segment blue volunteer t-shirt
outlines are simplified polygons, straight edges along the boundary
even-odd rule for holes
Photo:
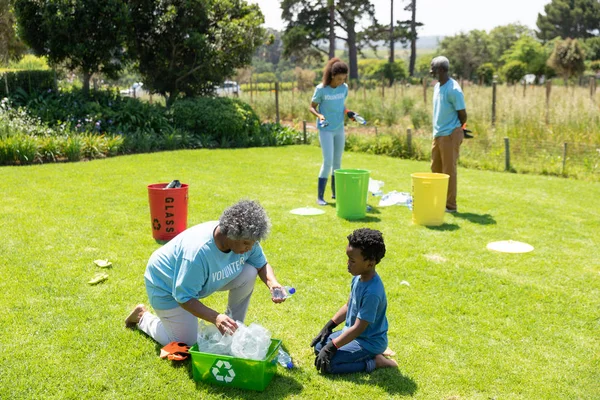
[[[384,352],[388,344],[387,334],[388,326],[388,322],[386,316],[387,300],[383,284],[377,273],[372,279],[366,282],[361,281],[359,276],[353,277],[351,284],[351,290],[345,324],[344,331],[353,326],[357,318],[369,322],[368,327],[355,339],[365,350],[375,354],[380,354]]]
[[[144,275],[150,303],[154,309],[170,309],[178,307],[179,303],[184,303],[191,299],[200,299],[208,296],[224,286],[240,274],[246,262],[258,269],[268,263],[260,245],[257,241],[250,251],[242,254],[236,254],[232,251],[225,253],[218,249],[214,241],[213,233],[219,221],[211,221],[191,227],[178,235],[162,247],[154,251],[147,265]]]
[[[457,113],[458,110],[463,110],[466,108],[463,93],[459,85],[454,79],[450,78],[444,85],[440,86],[439,82],[434,86],[433,105],[433,136],[436,137],[450,135],[454,129],[461,126]]]
[[[312,102],[319,104],[318,110],[326,119],[329,125],[318,129],[325,131],[336,131],[343,127],[345,114],[345,103],[348,93],[348,86],[344,83],[332,89],[330,86],[324,86],[321,82],[316,88],[312,98]],[[319,122],[317,118],[317,127]]]

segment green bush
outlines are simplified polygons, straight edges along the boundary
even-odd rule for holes
[[[495,71],[494,67],[492,63],[485,63],[481,65],[480,65],[477,70],[477,75],[482,79],[484,84],[489,85],[493,84],[493,76],[495,72]]]
[[[507,82],[512,84],[519,81],[527,72],[526,68],[527,68],[526,64],[520,61],[511,61],[504,66],[502,70]]]
[[[171,109],[173,125],[176,129],[187,131],[191,136],[200,137],[204,136],[204,141],[216,142],[219,147],[244,147],[260,145],[261,136],[260,119],[249,105],[237,99],[224,98],[200,97],[196,98],[185,99],[175,102]]]
[[[50,70],[26,70],[22,71],[5,71],[0,78],[0,97],[6,97],[20,89],[27,93],[31,93],[39,91],[42,92],[54,89],[54,71]],[[8,93],[6,90],[8,86]]]

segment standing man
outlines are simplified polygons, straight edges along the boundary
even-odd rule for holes
[[[430,74],[439,80],[434,88],[433,103],[433,134],[431,172],[449,174],[449,180],[446,205],[446,212],[453,213],[457,212],[456,196],[457,192],[457,167],[460,146],[464,138],[463,127],[467,122],[467,116],[463,92],[458,82],[449,77],[449,60],[443,56],[439,56],[432,59]]]

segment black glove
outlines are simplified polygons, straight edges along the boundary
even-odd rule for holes
[[[347,115],[349,119],[353,120],[356,114],[355,112],[348,110],[347,109],[346,115]]]
[[[473,138],[473,135],[471,135],[472,131],[471,131],[467,129],[463,129],[464,136],[466,139],[470,139]]]
[[[330,373],[330,367],[331,361],[334,356],[338,350],[333,343],[333,341],[331,341],[322,348],[318,354],[315,359],[315,365],[316,369],[322,373]]]
[[[313,347],[318,343],[324,344],[333,330],[338,324],[337,324],[332,320],[331,320],[327,322],[327,323],[319,333],[312,341],[310,345],[312,347]]]

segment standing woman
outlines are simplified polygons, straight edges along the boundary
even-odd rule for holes
[[[317,124],[323,160],[318,179],[318,191],[317,204],[322,205],[328,205],[324,198],[324,193],[329,173],[332,177],[331,186],[333,199],[335,199],[335,180],[333,172],[341,167],[341,159],[345,144],[344,120],[345,110],[345,100],[348,94],[348,87],[345,81],[348,74],[348,65],[338,58],[333,58],[328,61],[324,69],[322,81],[316,88],[311,101],[310,112],[317,117]]]

